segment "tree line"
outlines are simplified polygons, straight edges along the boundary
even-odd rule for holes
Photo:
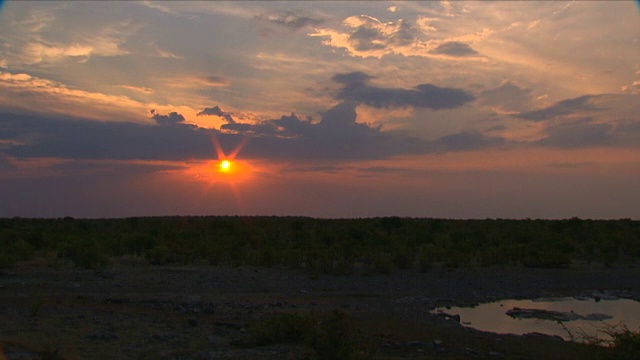
[[[425,272],[435,267],[511,266],[563,268],[578,264],[602,264],[606,266],[636,263],[640,258],[640,221],[627,219],[613,220],[586,220],[575,218],[560,220],[515,220],[507,219],[461,220],[389,217],[354,219],[320,219],[301,217],[237,216],[177,217],[138,217],[118,219],[36,219],[22,218],[0,219],[0,268],[7,268],[17,263],[34,262],[63,265],[67,263],[83,268],[101,269],[120,258],[128,257],[141,259],[152,265],[181,264],[200,264],[234,266],[281,266],[305,270],[312,274],[388,273],[400,269],[417,269]]]

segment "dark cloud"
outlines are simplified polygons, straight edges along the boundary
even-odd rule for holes
[[[301,120],[293,113],[289,116],[282,115],[280,119],[273,120],[273,123],[276,127],[281,129],[280,131],[281,135],[286,136],[298,136],[306,134],[310,132],[312,128],[312,124],[308,121]]]
[[[463,105],[475,99],[473,95],[463,90],[452,88],[446,88],[440,87],[430,84],[421,84],[411,89],[393,88],[382,88],[369,85],[367,81],[371,78],[369,75],[359,72],[338,74],[333,77],[333,80],[345,86],[336,95],[336,99],[366,104],[377,108],[400,107],[408,106],[422,108],[427,108],[435,110],[446,109],[452,109]]]
[[[353,72],[349,73],[341,73],[337,74],[332,77],[333,80],[344,85],[348,87],[353,86],[364,86],[368,81],[374,77],[362,72]]]
[[[296,12],[292,11],[285,11],[275,14],[261,14],[256,16],[255,19],[263,20],[276,25],[285,27],[292,30],[298,30],[306,27],[313,26],[317,26],[322,24],[326,21],[320,18],[307,16],[301,13]]]
[[[396,23],[384,23],[377,19],[366,15],[361,15],[348,18],[352,21],[350,26],[351,28],[347,34],[348,36],[349,48],[359,52],[376,51],[382,51],[388,54],[403,52],[398,48],[414,46],[420,46],[420,36],[422,32],[418,30],[408,22],[401,19]]]
[[[344,101],[322,113],[319,121],[299,118],[295,113],[256,123],[225,123],[219,130],[201,128],[184,123],[184,117],[176,113],[162,115],[154,111],[151,116],[159,125],[150,125],[121,122],[100,122],[88,120],[7,114],[0,114],[0,141],[4,144],[0,155],[19,159],[40,157],[73,159],[154,160],[216,159],[216,152],[212,142],[214,138],[227,150],[235,149],[240,142],[247,142],[239,156],[246,158],[305,160],[325,160],[338,161],[360,159],[379,159],[399,155],[472,150],[501,144],[501,139],[488,137],[475,133],[461,133],[431,141],[398,132],[387,131],[357,121],[357,101]],[[208,113],[224,112],[214,108],[209,108]]]
[[[436,48],[429,53],[445,55],[456,57],[460,57],[473,56],[479,54],[468,44],[456,41],[452,41],[450,42],[446,42],[441,44]]]
[[[160,123],[168,121],[169,125],[150,125],[122,122],[100,122],[87,120],[18,115],[5,113],[0,115],[0,140],[10,140],[15,144],[4,149],[4,153],[17,158],[46,157],[81,159],[106,159],[127,160],[132,159],[157,160],[183,160],[189,158],[211,158],[215,153],[211,140],[212,132],[175,121],[183,116],[154,114],[154,119]]]
[[[360,27],[349,35],[349,40],[354,49],[361,51],[378,50],[387,48],[387,44],[385,43],[385,39],[378,29],[364,27]]]
[[[551,106],[538,110],[531,111],[518,114],[516,117],[532,121],[543,121],[583,111],[600,111],[605,109],[596,107],[591,101],[597,96],[591,95],[585,95],[577,98],[563,100]]]
[[[185,119],[182,115],[176,112],[172,112],[167,115],[163,115],[156,112],[155,109],[150,110],[151,116],[159,125],[166,126],[172,126],[184,123]]]
[[[224,124],[219,128],[227,132],[242,134],[246,136],[272,136],[276,135],[276,129],[272,123],[273,122],[262,122],[257,124],[239,123],[232,123]]]
[[[611,145],[617,142],[613,125],[602,123],[594,123],[591,118],[586,118],[579,121],[568,124],[563,124],[550,127],[547,128],[547,137],[536,142],[537,145],[566,148],[591,147],[598,146]]]
[[[229,123],[233,124],[236,123],[231,114],[232,113],[225,112],[218,106],[216,105],[215,107],[211,108],[206,108],[201,111],[197,113],[197,116],[201,116],[205,115],[212,116],[218,116],[224,119]]]
[[[406,46],[410,45],[415,42],[418,36],[419,32],[412,26],[407,22],[400,19],[397,24],[396,31],[392,33],[389,39],[389,44],[396,46]]]
[[[206,76],[199,78],[206,84],[212,86],[227,86],[231,83],[226,79],[222,77],[214,75],[210,75],[212,76]]]

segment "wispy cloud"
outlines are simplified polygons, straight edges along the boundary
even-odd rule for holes
[[[25,73],[0,72],[0,88],[4,90],[4,96],[0,98],[0,104],[6,109],[23,109],[27,107],[32,110],[35,104],[40,112],[47,114],[54,113],[67,115],[72,114],[81,117],[95,118],[124,121],[128,119],[140,118],[139,114],[144,110],[144,105],[128,97],[111,95],[98,92],[94,92],[71,88],[66,85],[50,80],[32,76]],[[26,95],[30,96],[30,104],[25,104],[19,99]]]
[[[300,12],[292,11],[283,11],[278,13],[262,14],[256,15],[256,19],[265,21],[269,23],[287,28],[295,31],[307,27],[317,26],[322,24],[326,21],[321,18],[308,15]]]
[[[146,87],[135,86],[129,85],[115,85],[118,87],[130,90],[147,94],[150,94],[154,92],[154,90],[150,88]]]
[[[523,119],[534,121],[542,121],[552,119],[560,116],[564,116],[581,111],[601,111],[606,109],[600,108],[593,104],[592,99],[596,96],[592,95],[585,95],[576,98],[563,100],[553,105],[537,110],[530,111],[518,114],[516,116]]]

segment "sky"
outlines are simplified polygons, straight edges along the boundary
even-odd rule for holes
[[[640,219],[640,6],[635,1],[406,1],[251,1],[247,2],[121,1],[92,2],[6,1],[0,4],[0,217],[75,217],[90,218],[173,215],[287,215],[329,218],[355,218],[385,216],[452,218],[543,218]],[[219,165],[224,158],[231,162],[228,168]]]

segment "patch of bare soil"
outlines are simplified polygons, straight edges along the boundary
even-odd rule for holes
[[[400,271],[387,275],[320,276],[314,279],[304,272],[276,268],[178,267],[159,267],[120,265],[98,273],[86,270],[27,267],[0,272],[0,358],[13,359],[312,359],[325,357],[308,341],[274,341],[267,345],[255,343],[255,329],[272,316],[283,313],[310,314],[320,323],[335,309],[354,323],[354,349],[335,357],[382,359],[557,359],[580,358],[595,353],[597,349],[544,336],[520,336],[485,333],[461,327],[455,320],[433,315],[429,311],[437,306],[465,305],[506,298],[527,298],[565,296],[590,296],[597,292],[608,292],[622,297],[640,299],[638,284],[640,270],[635,268],[562,270],[532,269],[460,269],[452,271],[438,270],[425,273],[414,271]]]

